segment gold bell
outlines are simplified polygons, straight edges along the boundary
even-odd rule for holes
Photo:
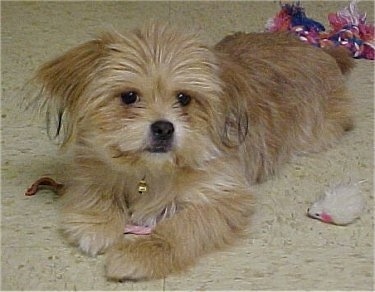
[[[141,193],[141,195],[147,192],[147,187],[148,189],[145,179],[143,179],[139,181],[138,186],[138,191],[140,195]]]

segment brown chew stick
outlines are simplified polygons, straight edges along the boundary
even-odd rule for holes
[[[46,177],[41,177],[31,185],[32,186],[28,188],[25,193],[26,196],[32,196],[36,194],[42,187],[47,187],[51,189],[55,192],[58,193],[58,192],[63,186],[63,184],[58,183],[54,180],[52,178]]]

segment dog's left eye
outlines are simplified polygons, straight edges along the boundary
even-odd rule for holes
[[[132,104],[138,101],[139,100],[139,96],[138,96],[137,92],[133,91],[127,91],[122,93],[121,94],[121,99],[123,103],[128,104],[126,105]]]
[[[181,106],[187,106],[191,101],[191,96],[181,92],[179,92],[176,96],[177,99]]]

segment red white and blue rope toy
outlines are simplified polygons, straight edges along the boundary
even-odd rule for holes
[[[322,24],[306,16],[305,9],[301,6],[300,1],[289,3],[283,3],[280,1],[281,10],[275,16],[267,21],[266,30],[271,32],[286,31],[290,31],[296,34],[300,40],[304,41],[318,47],[327,47],[342,46],[348,49],[354,58],[362,58],[374,60],[375,51],[374,24],[366,23],[366,13],[359,12],[357,5],[358,0],[352,0],[348,6],[337,12],[328,14],[328,19],[331,29],[327,32]]]

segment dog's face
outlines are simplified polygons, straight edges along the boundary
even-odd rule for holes
[[[152,25],[144,29],[123,36],[116,34],[105,34],[100,39],[86,43],[69,51],[64,55],[46,64],[39,70],[37,77],[43,84],[42,94],[45,98],[50,116],[54,110],[58,117],[58,133],[61,127],[64,132],[64,143],[89,146],[95,150],[95,155],[120,165],[141,162],[170,162],[185,165],[198,165],[217,156],[220,152],[216,135],[222,127],[223,116],[222,91],[218,65],[214,53],[199,42],[195,35],[183,34],[165,27]]]

